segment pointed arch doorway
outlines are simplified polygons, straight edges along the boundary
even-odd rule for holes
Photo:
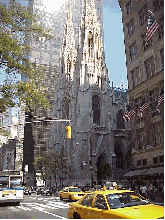
[[[104,180],[108,179],[110,176],[110,170],[111,172],[110,164],[107,162],[104,154],[101,154],[98,158],[96,166],[97,166],[97,184],[103,186]]]

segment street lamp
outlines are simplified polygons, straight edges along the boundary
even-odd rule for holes
[[[91,185],[93,189],[93,173],[94,169],[95,168],[91,167],[89,169],[91,172]]]
[[[113,169],[115,166],[114,167],[115,161],[116,156],[115,153],[111,153],[111,157],[112,157],[111,161],[111,165],[112,175],[112,180],[113,182],[114,173]]]

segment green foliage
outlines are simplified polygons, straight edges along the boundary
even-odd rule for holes
[[[4,85],[0,85],[0,103],[2,103],[2,107],[0,108],[0,112],[4,111],[5,108],[17,105],[22,102],[26,104],[28,110],[31,108],[36,108],[39,104],[45,109],[49,107],[49,101],[47,91],[43,89],[40,85],[40,81],[43,75],[42,67],[30,62],[28,58],[31,51],[31,40],[39,41],[39,37],[44,37],[47,39],[53,38],[49,34],[49,30],[43,30],[41,26],[36,22],[41,19],[36,13],[32,12],[32,8],[29,6],[21,6],[20,4],[13,1],[11,1],[7,4],[0,4],[0,58],[0,66],[1,72],[5,72],[6,78]],[[18,75],[20,74],[26,79],[23,81],[18,81]]]
[[[34,162],[34,166],[36,170],[41,170],[41,177],[44,179],[49,177],[50,176],[54,176],[56,182],[58,180],[62,181],[66,179],[68,177],[73,179],[74,177],[71,167],[67,165],[66,160],[66,155],[62,153],[60,154],[59,154],[52,152],[47,152],[47,154],[39,154],[36,156],[35,157]]]

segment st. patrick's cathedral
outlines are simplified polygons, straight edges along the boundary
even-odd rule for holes
[[[70,174],[64,180],[64,184],[74,184],[83,185],[87,183],[101,185],[106,181],[116,180],[126,173],[131,163],[131,154],[130,131],[129,124],[123,120],[123,115],[128,103],[126,90],[116,89],[110,83],[108,76],[108,70],[105,61],[103,30],[103,19],[101,7],[101,0],[82,0],[81,15],[78,25],[74,23],[73,15],[71,11],[70,2],[68,5],[63,43],[60,58],[60,72],[55,90],[54,104],[53,109],[53,116],[61,120],[52,123],[49,142],[49,149],[58,153],[64,152],[66,156],[66,162],[70,168]],[[67,139],[67,129],[71,129],[71,135]],[[75,25],[76,25],[79,33],[75,34]]]

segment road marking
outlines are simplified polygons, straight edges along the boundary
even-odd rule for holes
[[[14,211],[21,211],[17,209],[18,208],[12,207],[7,207],[10,209]]]
[[[43,209],[45,208],[39,207],[33,207],[33,208],[38,210],[39,211],[44,212],[46,214],[53,215],[51,216],[57,217],[63,219],[68,219],[64,217],[53,213],[49,212],[45,210]]]
[[[21,205],[17,208],[20,208],[26,211],[32,211],[32,209]]]
[[[20,203],[24,205],[33,207],[40,206],[52,209],[60,209],[58,208],[64,209],[69,207],[69,204],[65,204],[58,202],[48,202],[48,204],[44,205],[46,204],[38,203]]]
[[[64,217],[57,214],[52,213],[44,209],[47,209],[45,208],[54,209],[58,209],[59,205],[57,204],[58,205],[54,204],[50,204],[46,205],[41,203],[21,203],[21,205],[16,207],[9,207],[9,209],[11,209],[13,211],[20,211],[20,209],[27,211],[32,211],[32,209],[34,209],[49,215],[51,215],[56,218],[64,219],[68,219]],[[63,206],[63,204],[60,204],[64,207],[62,208],[67,208]]]

